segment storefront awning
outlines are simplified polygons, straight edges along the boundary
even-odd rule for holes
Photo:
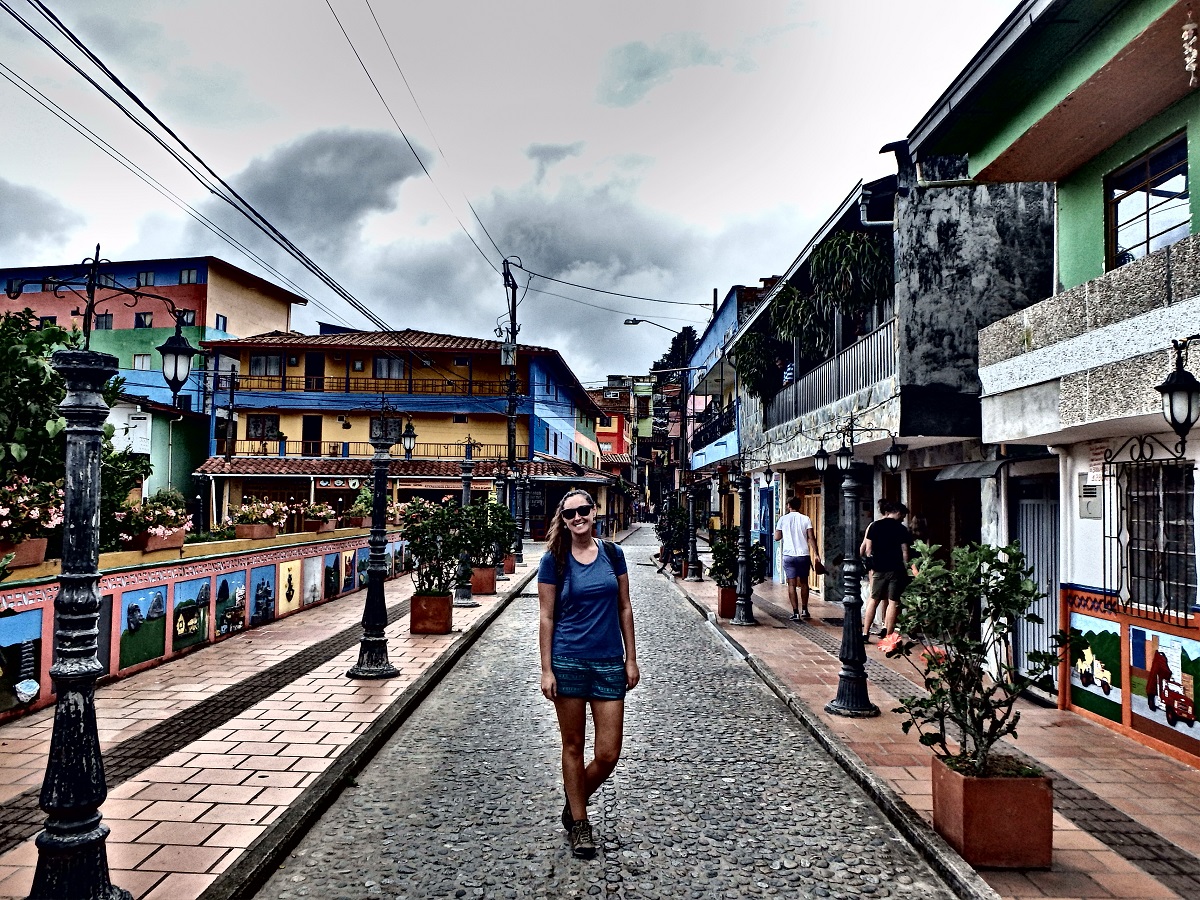
[[[987,460],[949,465],[942,469],[935,477],[935,481],[977,479],[995,477],[1003,466],[1012,463],[1052,458],[1051,453],[1025,456],[1007,457],[995,460]]]

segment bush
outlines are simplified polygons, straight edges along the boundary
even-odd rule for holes
[[[370,482],[362,486],[352,505],[348,508],[345,515],[349,517],[358,517],[363,518],[373,516],[374,493]]]
[[[402,505],[400,518],[402,534],[413,562],[412,572],[416,594],[441,595],[449,594],[455,585],[458,556],[461,549],[460,536],[463,526],[463,509],[451,500],[436,504],[421,498],[416,498]]]
[[[308,504],[301,504],[300,509],[303,519],[310,521],[330,522],[337,516],[336,511],[331,504],[324,502],[319,502]]]
[[[128,504],[121,510],[114,514],[119,524],[120,529],[119,540],[126,543],[141,533],[149,533],[156,537],[162,537],[180,529],[191,530],[191,517],[187,512],[185,499],[180,492],[172,489],[164,489],[136,505]]]
[[[290,513],[290,507],[281,501],[269,501],[252,499],[233,510],[227,519],[226,524],[242,525],[261,524],[272,525],[278,528],[286,527]]]
[[[47,532],[61,525],[63,520],[64,501],[63,481],[51,482],[35,481],[24,475],[19,475],[9,484],[0,484],[0,543],[18,543],[28,538],[45,537]]]

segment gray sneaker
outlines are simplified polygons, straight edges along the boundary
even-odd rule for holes
[[[578,858],[592,859],[595,855],[596,849],[591,826],[589,821],[585,819],[573,822],[569,835],[571,849],[574,856]]]

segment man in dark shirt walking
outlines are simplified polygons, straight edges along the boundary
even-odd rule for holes
[[[864,641],[869,641],[870,629],[878,604],[883,603],[884,628],[883,637],[893,633],[899,610],[900,596],[908,581],[909,546],[912,539],[909,531],[903,522],[908,512],[904,504],[881,498],[878,505],[883,517],[868,526],[859,553],[869,559],[871,572],[869,598],[863,613]]]

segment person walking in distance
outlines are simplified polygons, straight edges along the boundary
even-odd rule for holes
[[[775,540],[782,541],[783,567],[788,589],[788,596],[792,609],[791,620],[809,619],[809,587],[808,580],[813,562],[820,563],[820,557],[810,518],[800,512],[800,497],[790,496],[787,502],[789,511],[779,519],[774,536]]]
[[[883,626],[881,637],[891,635],[894,631],[898,614],[901,594],[908,582],[909,549],[912,539],[904,520],[908,512],[904,504],[881,498],[878,505],[882,516],[868,527],[859,550],[871,570],[869,598],[863,613],[864,641],[868,641],[877,606],[882,603]]]
[[[593,536],[595,502],[587,492],[573,489],[564,496],[548,529],[547,549],[540,561],[538,574],[541,692],[555,706],[562,743],[562,770],[566,803],[561,814],[574,856],[587,859],[595,856],[595,841],[587,814],[587,801],[614,771],[622,749],[625,694],[640,682],[626,562],[621,548],[608,541],[599,542]],[[585,765],[584,752],[587,711],[590,705],[594,734],[594,758]]]

